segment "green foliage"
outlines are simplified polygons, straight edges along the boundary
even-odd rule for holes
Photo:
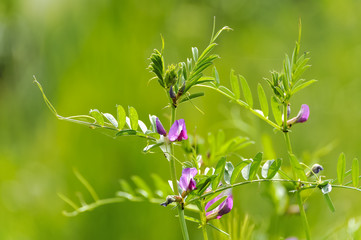
[[[345,176],[346,162],[344,153],[341,153],[338,159],[337,168],[337,177],[338,181],[342,186],[344,179]]]

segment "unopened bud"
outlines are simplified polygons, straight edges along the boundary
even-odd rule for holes
[[[322,172],[323,168],[322,166],[318,164],[314,164],[311,169],[312,170],[307,173],[307,177],[309,177],[315,174],[318,174],[321,170]]]
[[[167,87],[169,87],[175,84],[177,79],[177,76],[176,69],[175,65],[169,65],[165,75],[165,82]]]

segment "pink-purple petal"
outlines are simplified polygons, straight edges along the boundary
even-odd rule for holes
[[[298,123],[302,123],[307,121],[309,117],[310,112],[309,107],[307,104],[303,104],[301,107],[301,109],[298,114],[297,117],[297,118],[296,122]]]
[[[169,132],[168,137],[170,141],[179,141],[188,139],[188,137],[187,133],[184,119],[179,119],[181,120],[176,120],[171,127],[171,128]]]
[[[180,179],[179,184],[180,188],[184,191],[190,191],[195,189],[196,187],[196,183],[194,179],[193,179],[198,172],[196,168],[186,168],[184,169],[183,169],[181,178]]]
[[[167,135],[167,133],[162,124],[158,118],[156,118],[156,129],[158,134],[165,136]]]

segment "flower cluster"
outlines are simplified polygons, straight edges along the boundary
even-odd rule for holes
[[[219,219],[225,214],[229,213],[233,206],[233,198],[231,190],[226,190],[213,199],[208,202],[205,207],[207,221],[215,219]],[[186,168],[182,170],[182,175],[179,181],[179,187],[182,191],[180,196],[168,196],[165,202],[160,205],[165,206],[171,203],[175,202],[184,203],[184,200],[189,193],[197,188],[195,179],[194,179],[198,172],[196,168]],[[221,202],[218,206],[209,211],[207,211],[210,207],[212,205],[226,196],[225,200]]]
[[[164,136],[164,137],[168,136],[168,138],[171,142],[176,141],[178,141],[187,140],[188,138],[187,132],[184,119],[176,120],[171,127],[168,134],[167,133],[162,124],[158,118],[156,118],[156,127],[157,133]]]

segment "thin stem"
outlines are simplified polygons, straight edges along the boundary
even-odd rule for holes
[[[301,195],[299,191],[296,192],[296,197],[298,201],[299,208],[302,220],[303,226],[305,231],[306,237],[307,240],[310,240],[311,238],[310,230],[306,214],[304,209],[302,200]]]
[[[303,206],[302,198],[300,192],[300,191],[297,187],[296,196],[297,200],[304,229],[306,237],[307,240],[309,240],[311,239],[310,228],[308,222],[306,213]],[[284,103],[284,116],[283,121],[284,119],[283,131],[285,138],[286,143],[289,156],[289,158],[291,158],[293,153],[292,151],[292,147],[289,135],[287,123],[287,104],[289,103]]]
[[[202,224],[202,228],[203,236],[204,240],[208,240],[207,230],[206,226],[207,226],[206,214],[205,209],[204,201],[205,200],[201,199],[201,209],[200,216]]]
[[[172,143],[170,157],[169,161],[170,163],[171,176],[173,187],[175,194],[179,195],[179,193],[177,183],[177,179],[175,162],[174,153],[174,146]],[[182,232],[183,237],[185,240],[189,240],[189,237],[187,228],[184,215],[184,211],[180,205],[177,207],[179,218],[180,224]],[[176,117],[176,107],[175,109],[172,105],[171,110],[171,118],[170,122],[171,126],[174,122]]]

